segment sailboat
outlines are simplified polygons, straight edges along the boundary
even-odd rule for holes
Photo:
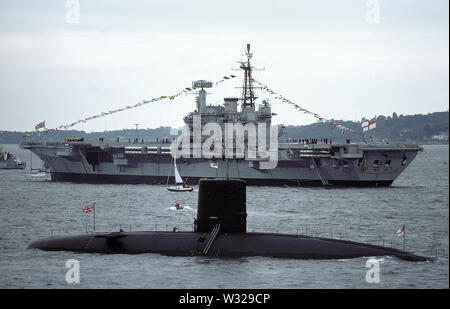
[[[40,177],[47,176],[49,173],[49,168],[47,164],[45,162],[42,168],[33,168],[33,162],[32,158],[33,154],[31,152],[30,154],[30,173],[26,175],[29,175],[27,176]]]
[[[169,191],[176,192],[188,192],[193,191],[193,188],[188,185],[185,183],[183,181],[181,177],[177,168],[176,161],[176,159],[175,156],[173,162],[175,163],[174,164],[175,184],[176,182],[175,186],[167,186],[167,188]],[[168,185],[169,177],[169,176],[168,175],[167,183]]]

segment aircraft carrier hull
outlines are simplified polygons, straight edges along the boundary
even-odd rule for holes
[[[55,172],[51,174],[51,181],[62,182],[87,183],[98,184],[166,184],[167,178],[159,176],[119,175],[91,174],[65,173]],[[323,186],[322,182],[318,180],[288,179],[268,179],[246,178],[239,178],[246,181],[249,185],[262,186],[316,186]],[[363,187],[389,187],[393,182],[393,180],[364,181],[352,180],[334,180],[328,182],[328,185],[336,186]],[[191,177],[185,182],[192,185],[196,185],[202,177]],[[173,179],[169,179],[169,183],[174,184]]]
[[[266,170],[260,168],[260,162],[242,159],[228,159],[228,177],[243,179],[250,185],[299,186],[389,186],[404,170],[416,156],[420,148],[393,147],[375,148],[356,148],[352,145],[356,150],[351,153],[342,146],[331,146],[337,149],[342,148],[341,154],[332,150],[328,156],[323,156],[324,150],[319,155],[303,154],[295,158],[283,158],[284,150],[280,150],[280,158],[275,169]],[[21,145],[22,147],[31,150],[43,160],[49,167],[52,181],[62,181],[93,183],[162,184],[174,184],[172,156],[168,153],[141,151],[135,149],[148,149],[144,146],[130,148],[111,145],[73,144],[37,143]],[[227,164],[224,159],[181,158],[176,161],[178,169],[183,179],[190,184],[197,184],[201,178],[210,178],[225,177]],[[322,149],[331,149],[330,146],[316,145]]]

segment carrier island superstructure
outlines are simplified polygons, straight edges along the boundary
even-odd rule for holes
[[[327,140],[304,140],[289,142],[281,131],[278,137],[276,168],[262,168],[263,160],[247,156],[247,151],[242,158],[227,158],[225,152],[212,158],[183,156],[177,159],[178,170],[187,183],[196,184],[202,178],[228,177],[244,179],[249,185],[300,185],[337,186],[389,186],[407,167],[421,150],[420,146],[395,143],[386,144],[358,142],[332,143]],[[86,142],[82,139],[67,139],[63,142],[23,142],[21,147],[32,151],[49,166],[52,181],[63,181],[97,183],[138,183],[159,184],[174,183],[173,162],[171,147],[172,139],[167,139],[150,142],[140,140],[110,141]],[[193,82],[193,87],[200,89],[197,93],[195,110],[183,118],[191,133],[197,116],[201,116],[201,125],[208,123],[216,123],[223,128],[225,123],[246,123],[265,124],[268,144],[272,117],[271,105],[265,99],[258,103],[253,84],[250,48],[247,44],[247,60],[239,62],[244,74],[244,78],[241,98],[227,97],[222,105],[207,105],[207,94],[205,88],[211,87],[212,83],[202,80]],[[202,135],[201,142],[207,138]],[[193,142],[190,147],[195,147]]]

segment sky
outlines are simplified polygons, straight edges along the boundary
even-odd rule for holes
[[[224,97],[239,96],[242,72],[231,70],[237,68],[246,44],[251,43],[254,67],[263,69],[254,73],[254,77],[293,102],[328,119],[359,120],[379,115],[428,113],[449,110],[449,2],[445,0],[345,0],[225,1],[167,0],[163,1],[111,0],[0,0],[0,130],[17,131],[32,131],[37,123],[46,120],[46,128],[54,128],[94,115],[164,95],[172,95],[199,79],[218,81],[223,75],[236,74],[238,78],[209,89],[208,104],[220,104]],[[118,130],[126,128],[153,128],[161,126],[181,127],[183,116],[195,109],[195,95],[183,95],[172,101],[164,100],[74,126],[73,129],[89,131]],[[274,124],[301,125],[313,123],[315,118],[300,113],[284,103],[271,98]],[[261,92],[259,100],[269,97]]]

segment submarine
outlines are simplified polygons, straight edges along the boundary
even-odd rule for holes
[[[155,253],[170,256],[202,256],[222,258],[234,258],[260,256],[265,257],[301,259],[342,259],[378,256],[393,256],[406,261],[427,261],[428,258],[397,249],[351,241],[301,235],[247,232],[246,191],[246,183],[243,179],[201,179],[199,183],[197,218],[194,231],[188,232],[176,231],[154,231],[97,233],[73,236],[57,236],[35,241],[27,247],[31,248],[52,251],[72,251],[82,253],[126,254]]]

